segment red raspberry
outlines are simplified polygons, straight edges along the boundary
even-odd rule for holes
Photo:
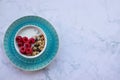
[[[30,38],[29,41],[30,45],[31,44],[35,43],[35,39],[34,38]]]
[[[23,37],[23,41],[24,43],[28,42],[28,37]]]
[[[16,39],[17,42],[22,42],[22,37],[21,36],[17,36]]]
[[[27,42],[27,43],[24,44],[26,48],[30,48],[31,46],[31,44]]]
[[[20,47],[24,45],[23,42],[18,42],[18,47]]]
[[[26,54],[32,54],[33,51],[32,48],[26,48],[25,52],[26,50]]]
[[[20,46],[20,52],[23,54],[25,54],[26,49],[24,49],[26,48],[22,46],[21,48]]]

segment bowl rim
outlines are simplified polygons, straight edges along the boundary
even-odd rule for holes
[[[26,58],[31,58],[29,59],[35,58],[41,55],[43,55],[41,54],[45,51],[47,44],[47,37],[45,33],[42,28],[39,27],[35,25],[29,25],[31,24],[23,26],[22,26],[16,33],[14,37],[14,44],[15,48],[19,55],[20,55]],[[34,27],[40,30],[44,36],[45,38],[45,45],[42,51],[38,54],[34,56],[27,56],[23,54],[20,53],[18,49],[16,49],[17,47],[16,40],[15,39],[18,33],[23,29],[29,27],[29,26],[32,27]]]
[[[59,47],[60,41],[59,40],[59,36],[56,31],[52,24],[50,23],[45,19],[39,16],[33,15],[26,15],[18,19],[21,19],[31,17],[39,18],[46,21],[46,22],[52,26],[49,27],[53,27],[53,30],[52,31],[56,34],[57,44],[55,54],[49,61],[49,62],[40,67],[36,68],[31,67],[30,69],[21,67],[21,66],[15,63],[15,61],[12,61],[11,56],[10,58],[10,54],[9,56],[6,48],[5,46],[6,46],[5,42],[6,44],[6,36],[11,26],[12,27],[11,25],[15,22],[15,21],[8,27],[4,36],[3,42],[4,50],[6,54],[6,58],[7,56],[8,58],[13,65],[14,66],[18,68],[19,69],[26,71],[35,71],[40,70],[48,66],[55,58],[58,54],[57,54],[59,50],[60,46]],[[16,22],[18,20],[17,18]],[[48,37],[47,40],[49,40]],[[14,42],[14,40],[12,41]],[[12,44],[14,45],[14,43]],[[46,33],[46,35],[47,35],[47,34]],[[13,36],[13,38],[14,38],[14,37]],[[47,47],[47,46],[46,45],[46,47]]]

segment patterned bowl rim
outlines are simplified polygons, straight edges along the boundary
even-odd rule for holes
[[[12,23],[12,24],[10,24],[8,28],[6,29],[3,40],[4,52],[6,55],[6,57],[8,57],[9,60],[11,64],[12,64],[16,67],[22,70],[27,71],[35,71],[40,70],[48,66],[55,58],[59,50],[59,37],[55,29],[51,23],[50,23],[45,19],[41,17],[33,15],[27,15],[29,16],[24,16],[17,19],[13,22]],[[50,24],[54,30],[54,31],[57,36],[56,35],[57,39],[57,45],[56,49],[57,47],[56,53],[53,58],[49,60],[49,62],[41,67],[34,69],[25,69],[19,66],[12,62],[8,55],[7,54],[7,52],[5,48],[5,37],[6,33],[9,29],[9,27],[16,21],[19,19],[26,18],[27,17],[36,17],[44,20]]]

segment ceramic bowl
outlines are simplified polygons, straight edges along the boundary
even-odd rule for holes
[[[36,16],[30,15],[32,16],[25,16],[18,19],[13,22],[8,28],[5,34],[4,39],[4,46],[5,52],[8,58],[13,64],[14,65],[18,68],[22,70],[29,71],[34,71],[42,69],[49,65],[55,57],[57,53],[59,46],[59,39],[56,31],[53,26],[53,25],[43,18],[39,17],[40,16]],[[37,30],[39,34],[39,31],[44,34],[45,40],[45,46],[43,51],[37,55],[33,57],[30,57],[22,55],[19,53],[18,48],[15,41],[15,37],[18,35],[23,35],[21,36],[27,35],[27,37],[35,36],[33,35],[36,34],[36,29]],[[30,27],[31,25],[32,27]],[[30,29],[32,28],[32,30]],[[35,29],[35,33],[34,31]]]

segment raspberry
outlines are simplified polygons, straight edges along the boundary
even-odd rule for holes
[[[23,37],[23,41],[24,43],[28,42],[28,37]]]
[[[26,48],[30,48],[31,46],[31,44],[27,42],[27,43],[24,44]]]
[[[24,45],[23,42],[18,42],[18,47],[20,47]]]
[[[23,54],[25,54],[26,49],[24,49],[26,48],[22,46],[21,48],[20,46],[20,52]]]
[[[26,54],[32,54],[33,51],[32,48],[26,48],[25,52],[26,50]]]
[[[30,38],[29,41],[30,45],[31,44],[35,43],[35,39],[34,38]]]
[[[22,42],[22,37],[21,36],[17,36],[16,39],[17,42]]]

